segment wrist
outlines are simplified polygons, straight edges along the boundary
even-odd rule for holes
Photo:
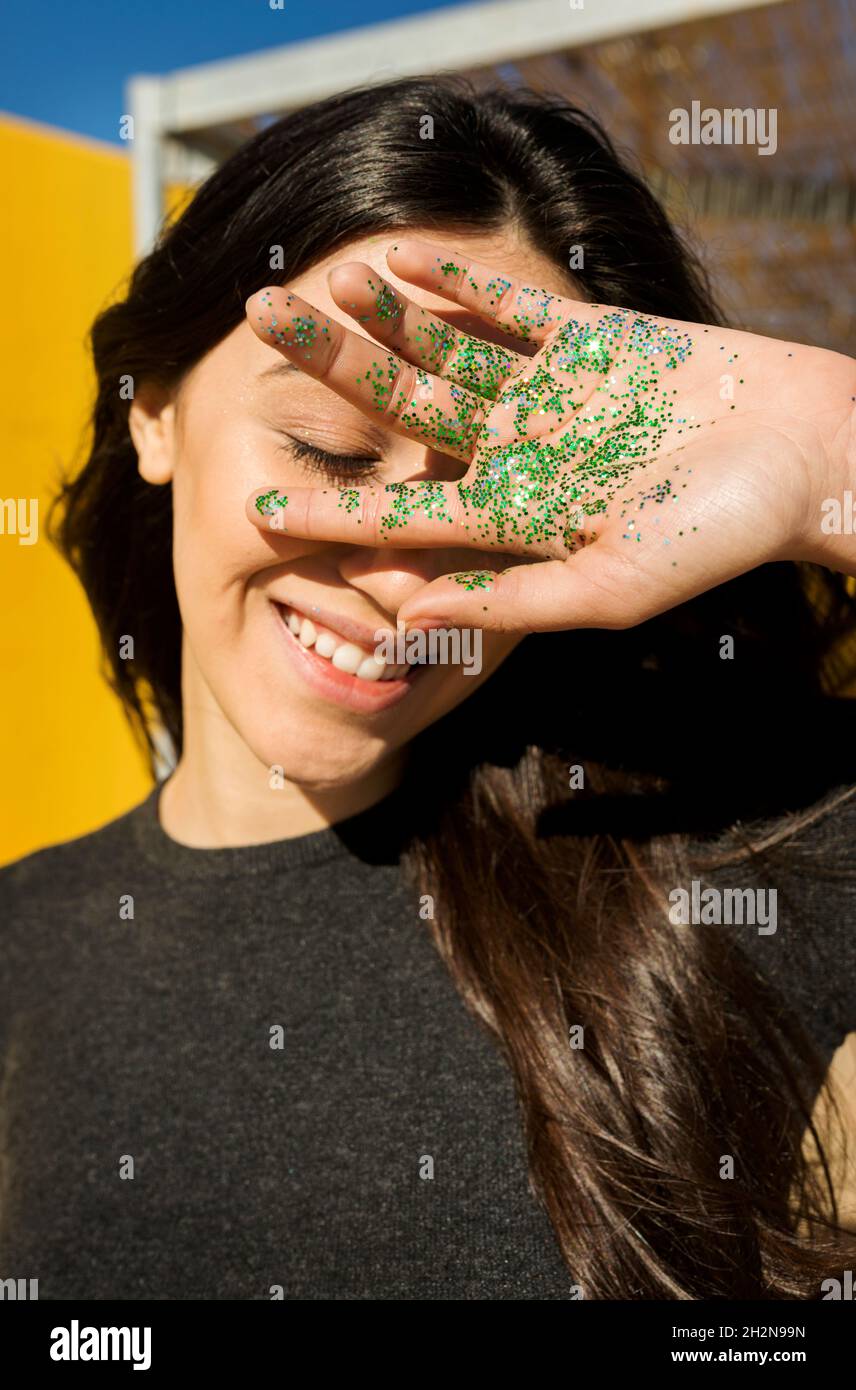
[[[803,553],[799,557],[856,577],[856,360],[841,359],[850,369],[842,371],[842,394],[847,398],[823,440],[823,446],[812,469],[813,485],[803,527]]]

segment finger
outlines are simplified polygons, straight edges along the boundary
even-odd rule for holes
[[[457,329],[397,291],[371,267],[364,263],[354,262],[335,267],[327,277],[331,295],[339,307],[362,324],[373,337],[413,364],[491,400],[495,400],[505,382],[527,364],[530,358],[500,345],[477,338]]]
[[[493,269],[460,257],[444,260],[437,246],[409,239],[392,246],[386,258],[397,276],[425,287],[478,314],[503,330],[536,344],[541,349],[503,389],[500,402],[504,411],[514,410],[514,428],[523,436],[559,430],[593,401],[582,430],[590,436],[615,427],[619,419],[631,413],[634,392],[623,389],[615,373],[619,355],[629,340],[637,344],[639,361],[648,359],[653,336],[661,330],[661,321],[624,309],[587,304],[527,287]],[[678,345],[685,354],[686,344]]]
[[[503,415],[493,412],[491,424],[481,438],[495,445],[522,436],[530,438],[558,432],[581,411],[579,426],[573,425],[575,436],[590,438],[605,425],[615,428],[618,416],[627,413],[627,393],[611,392],[608,400],[582,411],[612,363],[589,350],[595,331],[569,345],[561,334],[533,359],[459,331],[400,294],[370,266],[356,262],[334,268],[328,278],[332,296],[344,311],[359,321],[373,336],[412,363],[493,400],[500,393]]]
[[[257,336],[307,373],[365,412],[376,417],[390,429],[428,444],[431,448],[469,462],[484,419],[485,402],[477,394],[415,366],[342,325],[296,295],[276,286],[253,294],[246,304],[247,319]]]
[[[586,507],[578,487],[546,484],[536,475],[528,481],[516,459],[499,468],[496,456],[479,463],[475,473],[454,483],[430,479],[374,487],[259,489],[246,500],[246,515],[260,530],[284,532],[291,538],[369,545],[393,544],[400,547],[454,547],[496,551],[529,559],[563,557],[595,537],[588,529],[588,515],[603,508]]]
[[[453,302],[494,324],[507,334],[527,342],[544,343],[566,323],[575,320],[582,325],[592,326],[602,311],[595,306],[558,295],[543,289],[527,287],[523,282],[461,254],[449,252],[433,244],[409,238],[396,243],[387,254],[387,262],[396,276]]]
[[[606,369],[590,353],[570,352],[560,339],[545,347],[536,360],[463,333],[400,294],[370,266],[356,262],[334,268],[328,277],[332,298],[376,338],[414,364],[493,400],[500,392],[503,411],[514,411],[513,416],[496,417],[484,436],[496,444],[520,435],[530,438],[558,431],[585,405]],[[627,411],[626,401],[614,392],[607,403],[585,411],[574,433],[589,437],[605,422],[614,427],[618,415]],[[613,401],[621,401],[620,410]]]
[[[685,594],[641,574],[632,559],[594,542],[565,561],[553,560],[518,566],[502,571],[475,570],[444,576],[420,588],[400,609],[396,619],[408,627],[479,627],[487,631],[522,633],[583,628],[621,629],[635,625],[710,587],[700,580]]]
[[[303,539],[374,546],[386,545],[429,548],[451,546],[462,548],[485,543],[478,540],[468,517],[466,502],[460,497],[454,484],[433,480],[414,483],[389,484],[381,488],[373,487],[333,489],[313,487],[269,488],[252,494],[245,505],[248,518],[260,529]]]

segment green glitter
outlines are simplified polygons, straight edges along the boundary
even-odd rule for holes
[[[603,309],[594,324],[564,318],[569,304],[546,291],[522,287],[509,296],[513,281],[495,275],[484,288],[495,323],[524,342],[552,331],[551,340],[532,359],[463,333],[416,305],[407,305],[406,352],[416,377],[391,353],[373,358],[355,381],[376,411],[399,423],[414,437],[470,463],[469,477],[451,486],[434,480],[386,485],[393,501],[381,521],[381,531],[398,531],[417,515],[450,525],[463,514],[462,526],[482,548],[531,546],[550,550],[557,540],[570,552],[596,538],[590,520],[611,511],[614,500],[622,502],[621,515],[678,500],[675,463],[670,477],[638,490],[638,474],[656,460],[667,434],[686,435],[705,426],[693,416],[676,418],[677,389],[667,385],[665,374],[676,370],[693,355],[692,336],[658,319],[623,309]],[[379,333],[399,343],[405,304],[383,280],[368,278]],[[281,342],[311,348],[329,329],[311,314],[292,314],[281,329],[265,296],[271,315],[270,335]],[[357,510],[362,489],[342,489],[339,505],[349,512]],[[258,510],[270,514],[287,503],[273,493],[257,500]],[[438,258],[433,274],[463,276],[462,266]],[[635,521],[627,521],[622,536],[640,543],[643,534]],[[455,487],[456,503],[451,512],[444,492]],[[461,583],[491,571],[472,571],[454,581]],[[479,293],[473,276],[466,276],[470,292]],[[442,396],[430,376],[442,379]]]
[[[286,507],[288,503],[288,496],[277,489],[273,489],[258,497],[255,502],[256,509],[262,515],[272,516],[277,514],[277,510]]]
[[[319,335],[329,338],[331,321],[328,317],[320,325],[312,314],[291,314],[290,323],[281,324],[273,311],[271,298],[261,300],[270,310],[270,323],[264,327],[264,331],[279,345],[292,348],[303,347],[310,349],[315,345]],[[311,357],[311,350],[303,354],[308,361]],[[287,301],[289,306],[294,296],[289,295]],[[259,322],[263,322],[262,317],[258,316]]]
[[[511,350],[482,340],[460,331],[417,306],[410,306],[409,330],[403,342],[409,361],[490,400],[496,399],[504,384],[521,367],[521,358]]]
[[[491,296],[490,303],[498,302],[511,287],[512,281],[497,277],[488,282],[486,289],[486,293]]]
[[[572,321],[564,324],[549,347],[543,350],[531,375],[517,377],[500,396],[500,406],[515,409],[514,426],[522,437],[511,443],[478,448],[473,482],[457,484],[463,506],[487,515],[476,524],[489,544],[500,544],[512,537],[540,546],[561,537],[568,548],[588,517],[604,512],[616,493],[655,451],[671,419],[671,409],[660,386],[661,367],[674,368],[691,353],[691,340],[644,316],[614,310],[592,327]],[[533,413],[554,415],[563,429],[555,440],[525,437]],[[615,371],[618,353],[622,353],[622,391],[608,389],[619,382]],[[609,379],[591,394],[591,374]],[[588,393],[585,403],[572,399],[577,389]]]
[[[470,591],[478,589],[486,590],[496,577],[494,571],[478,570],[455,573],[449,577]]]
[[[381,518],[381,530],[388,531],[405,526],[410,517],[420,512],[431,519],[453,523],[453,518],[447,510],[443,484],[436,480],[428,480],[412,485],[400,483],[386,485],[383,491],[394,496],[394,500],[388,512]]]
[[[400,318],[404,311],[404,306],[390,285],[381,280],[379,289],[376,294],[374,307],[377,318],[382,321],[390,319],[397,322]],[[369,279],[369,288],[374,292],[374,283]]]
[[[693,354],[691,336],[648,316],[611,309],[593,325],[565,320],[549,345],[502,387],[486,428],[479,396],[453,384],[454,412],[439,410],[429,398],[407,400],[394,387],[396,358],[388,357],[385,369],[375,362],[370,380],[378,407],[394,414],[419,437],[473,461],[470,480],[456,483],[457,500],[466,519],[463,525],[481,537],[485,547],[515,542],[544,548],[559,539],[568,550],[576,549],[589,518],[605,513],[613,500],[653,458],[674,418],[671,390],[664,389],[663,372],[675,370]],[[419,514],[447,523],[452,521],[439,483],[392,484],[396,502],[381,524],[387,530],[404,527],[409,517]],[[549,321],[553,296],[527,289],[519,291],[514,318],[522,332]],[[493,425],[499,409],[513,410],[514,441],[494,443],[501,430]],[[474,348],[472,361],[462,370],[470,381],[491,377]],[[668,479],[651,494],[660,502],[673,492]],[[507,354],[491,362],[499,376],[514,358]],[[417,369],[417,384],[427,386],[427,375]],[[546,438],[542,429],[549,416],[554,422]],[[490,281],[494,291],[510,282]],[[541,433],[528,434],[537,419]]]
[[[518,361],[515,353],[497,345],[482,341],[462,332],[455,334],[455,354],[445,371],[445,378],[478,393],[488,400],[496,400],[504,384],[516,369]]]
[[[416,397],[401,388],[399,381],[401,374],[398,359],[390,353],[383,364],[373,359],[367,371],[356,379],[356,383],[369,390],[375,410],[399,421],[409,432],[447,452],[457,452],[466,458],[470,457],[483,421],[483,397],[452,384],[449,389],[453,410],[447,411],[434,403],[428,375],[423,369],[416,368]]]

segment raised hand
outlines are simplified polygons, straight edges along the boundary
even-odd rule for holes
[[[852,484],[856,363],[838,354],[695,323],[668,321],[622,308],[582,303],[524,286],[499,272],[423,242],[401,239],[386,255],[392,274],[478,314],[521,345],[521,352],[465,334],[411,301],[361,262],[338,266],[330,275],[331,296],[375,341],[345,328],[282,288],[265,289],[247,301],[248,320],[259,337],[338,394],[390,427],[462,461],[467,470],[457,482],[425,481],[359,488],[261,488],[247,509],[255,524],[297,537],[369,545],[464,547],[483,552],[477,569],[435,580],[409,599],[398,618],[509,631],[632,624],[770,559],[807,558],[856,571],[847,541],[822,531],[822,501]]]

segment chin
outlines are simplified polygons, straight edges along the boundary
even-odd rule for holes
[[[282,738],[267,737],[262,744],[256,738],[247,742],[261,763],[269,769],[280,769],[283,778],[309,792],[332,791],[358,781],[374,771],[390,751],[376,742],[358,738],[349,741],[340,728],[325,735],[310,736],[297,732],[292,722],[283,732]]]

